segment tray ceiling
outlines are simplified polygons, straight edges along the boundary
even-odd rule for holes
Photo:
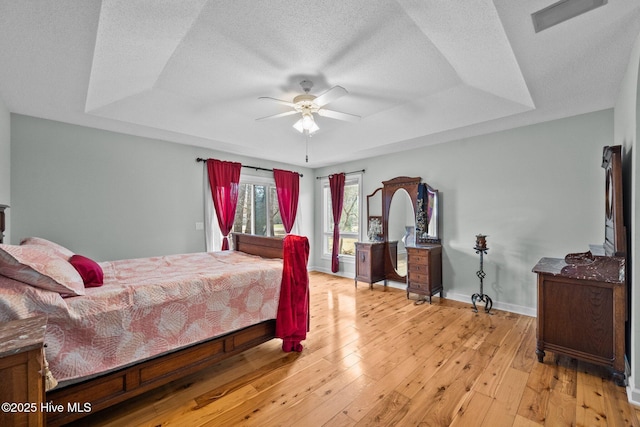
[[[322,166],[612,107],[635,40],[640,32],[640,4],[635,0],[619,0],[536,34],[530,14],[553,3],[549,1],[476,0],[320,1],[249,1],[174,0],[28,1],[0,0],[0,95],[12,112],[312,167]],[[302,91],[299,84],[304,78],[314,83],[311,93],[317,95],[338,84],[350,93],[330,104],[328,108],[362,116],[357,124],[318,117],[319,130],[308,141],[309,163],[305,163],[305,137],[292,128],[298,116],[258,122],[254,119],[287,111],[287,107],[257,99],[264,96],[290,101]]]

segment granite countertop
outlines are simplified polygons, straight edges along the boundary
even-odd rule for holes
[[[601,256],[592,255],[591,252],[576,254],[569,254],[564,259],[558,258],[542,258],[532,270],[533,272],[555,276],[564,277],[582,280],[596,281],[617,284],[625,283],[625,260],[623,257]]]
[[[32,350],[43,346],[44,337],[47,319],[45,315],[31,318],[12,321],[0,325],[0,357],[3,357]]]

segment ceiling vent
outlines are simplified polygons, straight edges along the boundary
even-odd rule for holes
[[[608,0],[562,0],[532,14],[533,23],[536,33],[575,17],[579,15],[607,4]]]

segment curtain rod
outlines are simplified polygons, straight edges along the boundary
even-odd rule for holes
[[[350,172],[346,172],[345,175],[360,173],[365,173],[365,169],[361,169],[363,170],[359,170]],[[316,177],[316,179],[320,179],[327,178],[331,175],[327,176],[324,176]]]
[[[242,167],[253,169],[257,171],[259,170],[273,172],[273,169],[269,169],[265,168],[252,166],[246,165],[242,165]],[[198,162],[205,162],[208,160],[206,159],[197,157],[196,160]],[[303,174],[297,172],[300,177],[303,177]]]

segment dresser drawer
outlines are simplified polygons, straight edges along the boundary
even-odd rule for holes
[[[411,263],[425,265],[429,264],[428,263],[428,255],[422,253],[414,255],[415,254],[408,253],[408,261]]]
[[[408,279],[410,283],[420,283],[425,284],[429,283],[428,278],[429,280],[429,276],[426,274],[416,272],[412,271],[409,271],[408,275]]]
[[[418,264],[412,263],[411,260],[408,264],[408,271],[411,272],[424,274],[428,276],[429,272],[429,266],[426,264]]]
[[[409,280],[408,285],[408,289],[421,291],[424,290],[425,290],[429,287],[425,284],[414,281]]]
[[[407,252],[408,258],[412,260],[413,262],[426,263],[427,261],[428,256],[428,252],[424,250],[414,248],[410,247],[407,247]]]

